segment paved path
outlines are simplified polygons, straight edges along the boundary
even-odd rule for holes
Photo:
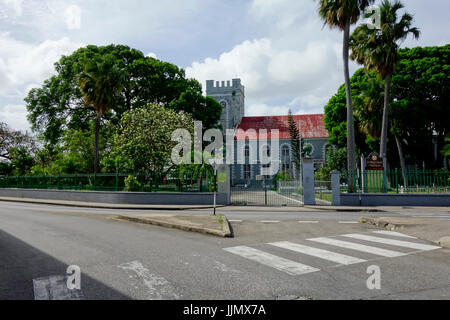
[[[100,210],[11,203],[0,203],[0,299],[272,299],[307,296],[316,299],[450,299],[450,280],[447,273],[450,268],[450,250],[431,247],[428,242],[395,234],[377,233],[374,227],[350,223],[339,223],[345,217],[353,219],[353,213],[330,212],[316,213],[280,213],[279,223],[265,223],[250,221],[232,223],[236,238],[227,239],[146,225],[114,220],[114,216],[127,210]],[[81,271],[81,287],[79,292],[66,291],[63,285],[68,276],[67,267],[77,265]],[[381,273],[381,290],[367,289],[368,266],[379,266]],[[320,221],[317,223],[298,223],[301,219]],[[297,220],[292,220],[288,215],[293,215]]]

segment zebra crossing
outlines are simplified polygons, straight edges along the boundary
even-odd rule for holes
[[[345,234],[337,236],[327,237],[320,237],[305,239],[308,245],[296,243],[288,241],[282,241],[266,243],[271,247],[296,253],[300,256],[304,255],[335,263],[339,266],[351,265],[365,262],[382,257],[387,258],[395,258],[419,252],[435,250],[442,247],[418,242],[417,238],[397,232],[380,230],[381,231],[373,231],[369,234],[357,233],[359,234]],[[252,261],[252,263],[257,263],[277,270],[288,274],[292,276],[296,276],[320,271],[320,266],[304,264],[304,263],[287,259],[259,249],[248,246],[241,245],[239,246],[224,248],[227,252]],[[366,255],[375,256],[371,259],[358,257],[358,253],[363,253]],[[346,254],[335,252],[333,248],[342,249],[346,249]],[[316,247],[315,244],[324,245],[331,250]],[[403,252],[408,249],[410,252]]]

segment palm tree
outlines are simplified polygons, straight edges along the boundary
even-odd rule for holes
[[[359,126],[362,132],[374,139],[380,139],[380,136],[382,128],[382,118],[384,102],[384,92],[385,82],[378,77],[370,77],[370,74],[366,73],[368,78],[367,82],[361,85],[361,93],[355,97],[355,114],[359,121]],[[406,174],[406,167],[402,144],[398,133],[392,130],[397,145],[404,184],[406,188],[407,185]],[[392,129],[394,127],[391,121],[390,125]]]
[[[337,28],[343,31],[343,54],[344,70],[347,104],[347,154],[348,160],[347,167],[349,171],[356,170],[355,141],[354,124],[351,92],[349,68],[349,49],[350,27],[351,25],[356,23],[367,7],[375,1],[373,0],[319,0],[319,15],[330,28]]]
[[[95,110],[96,114],[95,125],[95,148],[94,173],[97,173],[99,162],[99,129],[102,116],[110,110],[115,104],[118,96],[122,90],[125,78],[125,72],[117,66],[115,58],[112,55],[98,56],[92,57],[85,57],[83,71],[80,73],[78,81],[85,103],[92,106]]]
[[[381,5],[380,10],[380,28],[370,28],[366,25],[359,26],[353,33],[350,43],[352,50],[351,58],[359,63],[364,65],[368,70],[375,70],[385,82],[384,95],[384,103],[381,134],[380,153],[384,160],[386,170],[386,155],[387,137],[389,121],[388,122],[391,80],[399,59],[398,52],[399,46],[398,41],[406,39],[409,34],[412,34],[414,38],[418,38],[420,34],[419,30],[412,26],[413,17],[406,12],[398,21],[398,11],[404,8],[403,4],[397,0],[392,3],[388,0],[384,0]]]
[[[381,126],[381,117],[384,99],[383,97],[384,83],[379,77],[368,77],[367,82],[361,83],[361,90],[360,94],[354,97],[354,110],[356,118],[359,120],[359,127],[361,132],[369,136],[375,140],[380,138]]]

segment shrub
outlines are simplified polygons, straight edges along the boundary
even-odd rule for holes
[[[125,191],[129,192],[139,190],[141,187],[141,185],[135,176],[131,175],[127,176],[124,181],[125,183]]]

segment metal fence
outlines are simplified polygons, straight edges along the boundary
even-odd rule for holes
[[[341,192],[348,193],[450,193],[450,171],[446,170],[408,170],[404,171],[396,169],[387,171],[379,170],[364,171],[362,174],[359,170],[355,171],[343,171],[341,174]]]
[[[145,192],[212,192],[216,186],[214,177],[207,175],[200,177],[192,173],[179,174],[178,172],[170,172],[163,174],[146,173],[132,174],[117,173],[115,174],[78,174],[69,175],[39,176],[0,176],[0,188],[48,189],[67,190],[110,191],[125,191],[126,187],[126,178],[130,175],[134,176],[137,182],[128,187],[126,191]]]
[[[231,188],[231,203],[235,205],[254,206],[303,206],[303,190],[301,181],[293,181],[289,180],[285,181],[265,180],[250,180],[245,183],[233,185]]]
[[[321,181],[315,180],[315,196],[316,204],[319,205],[331,205],[332,199],[332,192],[331,181]]]

